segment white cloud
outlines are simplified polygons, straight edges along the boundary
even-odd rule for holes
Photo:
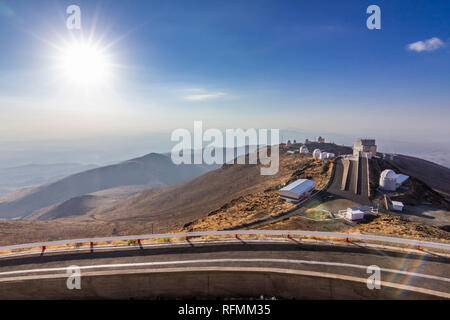
[[[419,41],[412,43],[408,45],[408,50],[413,51],[419,52],[426,51],[433,51],[445,46],[444,42],[438,38],[437,37],[433,37],[433,38],[423,41]]]
[[[216,92],[212,93],[208,93],[196,94],[190,95],[185,97],[186,100],[197,101],[202,101],[216,99],[226,95],[225,93],[221,92]]]
[[[182,90],[188,92],[193,93],[202,93],[207,91],[205,89],[197,88],[190,88]]]

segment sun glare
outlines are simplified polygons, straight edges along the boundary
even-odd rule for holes
[[[109,60],[107,56],[102,49],[91,44],[80,42],[74,42],[61,50],[61,68],[63,72],[63,76],[73,84],[91,86],[104,84],[109,80],[111,68]]]

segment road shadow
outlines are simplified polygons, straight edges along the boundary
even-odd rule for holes
[[[199,254],[233,252],[263,252],[272,251],[277,252],[288,251],[297,252],[300,250],[307,252],[317,252],[330,253],[341,252],[347,254],[355,254],[380,255],[377,250],[358,245],[350,246],[322,245],[318,245],[300,242],[291,238],[292,242],[278,243],[251,243],[247,242],[219,244],[198,244],[194,245],[191,241],[188,241],[190,247],[182,246],[157,248],[153,247],[145,248],[145,250],[135,250],[135,248],[125,248],[120,250],[110,251],[106,251],[62,253],[47,253],[47,255],[11,257],[0,259],[0,265],[3,267],[42,263],[47,263],[79,260],[106,259],[123,258],[141,256],[149,256],[156,257],[170,254],[175,255],[180,254]],[[410,258],[423,259],[434,262],[445,263],[450,263],[450,258],[428,254],[424,257],[421,253],[411,252]],[[386,256],[403,258],[405,253],[387,249],[383,251]]]
[[[194,247],[194,244],[188,239],[186,239],[186,242],[191,246],[189,247]]]

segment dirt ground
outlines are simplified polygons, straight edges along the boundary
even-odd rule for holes
[[[410,221],[418,222],[435,226],[445,226],[450,225],[450,211],[435,208],[431,206],[424,205],[420,206],[412,206],[406,205],[403,212],[400,214],[403,216],[408,217]]]
[[[357,203],[347,199],[334,199],[324,202],[320,205],[322,209],[327,210],[333,213],[334,214],[338,213],[339,210],[343,210],[348,208],[350,207],[359,206],[361,205]]]
[[[432,241],[437,240],[443,240],[450,241],[450,233],[439,228],[421,223],[410,221],[407,217],[390,215],[386,214],[383,214],[376,216],[368,222],[359,224],[349,230],[351,232],[392,235],[406,238],[428,240]]]
[[[320,221],[311,219],[304,215],[296,215],[280,221],[265,225],[256,229],[269,230],[304,230],[313,231],[336,232],[346,232],[352,226],[344,220],[326,220]]]

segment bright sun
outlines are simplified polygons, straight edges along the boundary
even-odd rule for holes
[[[63,72],[63,76],[68,79],[71,83],[85,86],[93,86],[103,84],[107,82],[110,76],[111,66],[108,57],[101,48],[99,48],[94,45],[82,42],[74,42],[61,50],[60,65]]]

